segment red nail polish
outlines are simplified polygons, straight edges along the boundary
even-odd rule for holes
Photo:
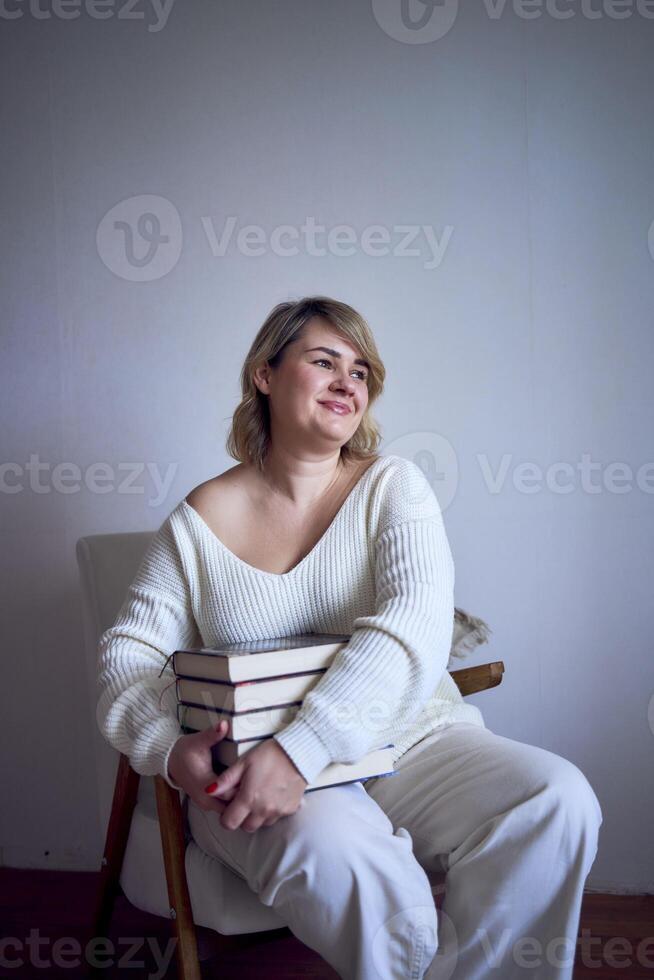
[[[218,787],[218,782],[214,782],[209,785],[205,787],[205,793],[209,794],[214,792]]]

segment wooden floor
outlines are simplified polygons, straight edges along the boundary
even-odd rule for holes
[[[0,902],[1,930],[0,977],[70,978],[83,976],[83,965],[73,965],[83,951],[98,875],[86,873],[0,869]],[[654,980],[654,896],[628,897],[608,895],[585,895],[582,911],[574,980]],[[175,958],[167,920],[140,912],[120,897],[101,961],[105,965],[97,974],[104,978],[128,977],[158,980],[177,978]],[[202,966],[203,978],[251,980],[293,980],[300,977],[315,980],[339,980],[337,975],[319,956],[291,936],[270,932],[266,944],[255,949],[243,949],[220,958],[211,957],[211,935],[203,929],[200,935]],[[174,954],[166,969],[166,948]],[[22,960],[22,967],[10,966],[15,960]],[[13,936],[19,944],[7,942]]]

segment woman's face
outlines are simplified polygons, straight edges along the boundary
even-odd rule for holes
[[[368,404],[367,363],[355,363],[362,358],[361,353],[324,320],[313,318],[306,324],[301,337],[287,346],[280,365],[267,373],[267,386],[261,389],[268,392],[273,442],[279,428],[303,442],[314,445],[317,439],[332,446],[342,446],[350,439],[357,429]],[[329,406],[327,402],[338,403],[347,407],[349,411],[338,411]]]

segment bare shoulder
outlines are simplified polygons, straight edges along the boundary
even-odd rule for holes
[[[186,502],[192,507],[203,517],[211,517],[219,506],[223,515],[226,508],[234,504],[240,495],[246,481],[248,468],[241,464],[236,465],[218,475],[207,480],[192,489],[186,497]]]

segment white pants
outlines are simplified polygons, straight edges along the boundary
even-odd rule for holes
[[[582,772],[573,763],[545,749],[516,741],[470,723],[456,722],[442,727],[401,756],[393,776],[306,793],[304,807],[255,832],[224,829],[218,813],[202,811],[189,799],[188,815],[191,832],[198,845],[240,874],[266,905],[272,906],[297,937],[330,964],[344,980],[487,980],[571,980],[584,882],[595,858],[602,813],[596,795]],[[446,872],[444,904],[437,914],[429,879],[432,872]]]

